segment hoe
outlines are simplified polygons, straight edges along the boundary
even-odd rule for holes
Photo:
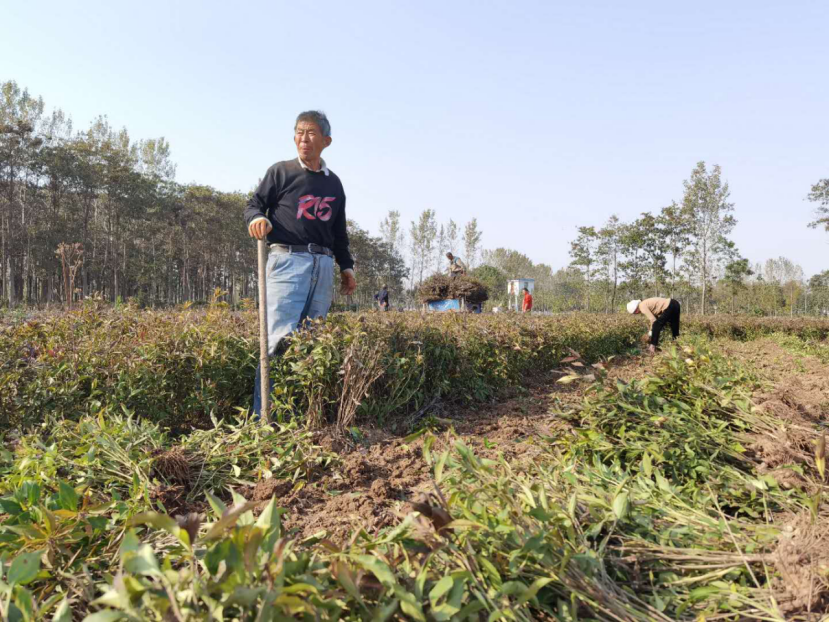
[[[258,267],[259,313],[260,364],[261,416],[265,422],[269,422],[270,406],[270,394],[268,348],[266,268],[268,253],[267,240],[258,239]]]

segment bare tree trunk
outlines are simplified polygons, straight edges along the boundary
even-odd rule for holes
[[[7,300],[10,308],[14,306],[15,302],[15,278],[13,257],[10,254],[7,260],[7,273],[6,280],[8,285],[7,290],[8,297]]]
[[[31,235],[27,233],[27,245],[25,253],[25,270],[24,293],[24,299],[28,305],[33,302],[37,304],[35,283],[37,279],[34,268],[34,256],[32,252]]]
[[[104,253],[103,262],[101,266],[101,272],[100,276],[101,280],[100,286],[102,290],[102,295],[110,299],[110,295],[106,292],[107,276],[106,272],[109,265],[110,247],[109,240],[109,236],[107,236],[107,240],[104,246]]]
[[[0,300],[6,300],[7,298],[8,284],[6,276],[7,256],[7,243],[6,226],[7,220],[4,214],[0,214],[0,281],[2,281],[2,289],[0,289]]]
[[[702,254],[701,263],[701,309],[700,311],[701,315],[705,315],[706,293],[707,280],[706,269],[706,259],[707,261],[706,253],[705,244],[704,249]]]
[[[585,310],[586,312],[590,311],[590,289],[591,285],[590,278],[590,263],[588,263],[586,267],[586,289]]]
[[[674,291],[676,275],[676,253],[673,252],[673,258],[672,275],[670,289],[670,298],[674,298]]]
[[[71,309],[72,305],[71,289],[70,284],[69,272],[69,268],[67,265],[65,257],[62,256],[62,263],[64,283],[64,288],[66,305],[66,309]]]
[[[129,287],[130,284],[128,280],[127,269],[127,244],[125,241],[121,246],[121,279],[122,283],[121,288],[125,302],[130,294]]]
[[[156,290],[157,286],[156,256],[155,249],[155,240],[151,244],[151,262],[152,270],[151,274],[150,291],[151,292],[150,297],[154,305],[157,296]]]
[[[794,315],[795,299],[795,288],[793,284],[791,287],[791,317],[795,316]]]

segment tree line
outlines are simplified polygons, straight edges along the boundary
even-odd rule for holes
[[[70,118],[59,109],[47,114],[43,101],[10,81],[0,85],[0,306],[64,304],[94,295],[113,302],[131,300],[142,305],[163,306],[210,299],[218,288],[234,303],[256,295],[256,249],[244,226],[242,216],[249,194],[219,191],[206,185],[177,183],[169,145],[163,138],[134,141],[126,129],[114,129],[105,116],[98,117],[86,129],[76,130]],[[387,243],[350,221],[351,246],[361,271],[360,286],[352,300],[368,304],[376,287],[385,279],[402,284],[408,275],[407,267]]]
[[[785,257],[772,258],[763,263],[752,263],[742,255],[729,236],[736,223],[728,185],[722,178],[721,168],[716,164],[709,171],[704,162],[698,162],[683,185],[683,198],[662,208],[655,214],[644,212],[634,221],[626,223],[612,215],[602,226],[579,226],[577,238],[571,242],[571,268],[580,271],[580,290],[584,300],[582,308],[603,311],[619,309],[621,299],[663,296],[680,299],[687,311],[705,313],[710,310],[771,315],[790,314],[828,314],[828,270],[813,276],[806,283],[802,268]],[[808,226],[827,228],[828,180],[823,178],[813,186],[807,198],[817,204],[815,218]]]
[[[219,191],[206,185],[177,183],[169,145],[164,138],[133,140],[126,129],[114,129],[103,115],[79,131],[59,108],[47,114],[44,103],[11,81],[0,84],[0,306],[65,304],[94,295],[114,302],[131,300],[143,305],[165,306],[210,299],[218,289],[234,303],[256,296],[256,251],[241,219],[248,193]],[[440,221],[435,209],[426,209],[407,225],[398,210],[391,210],[381,223],[378,237],[349,220],[351,247],[359,270],[358,290],[348,301],[335,297],[336,306],[369,307],[380,285],[389,285],[394,307],[415,305],[414,290],[431,274],[445,270],[447,251],[461,256],[475,275],[490,286],[493,306],[506,303],[506,281],[512,277],[536,279],[536,308],[551,311],[613,311],[624,298],[661,294],[682,298],[685,307],[700,310],[707,305],[759,313],[827,313],[827,271],[804,282],[800,269],[783,257],[752,267],[727,237],[735,223],[727,185],[721,181],[721,168],[699,163],[684,186],[683,200],[624,224],[614,215],[604,225],[580,227],[571,247],[571,265],[558,270],[535,262],[519,251],[501,248],[485,250],[476,218],[465,224]],[[827,227],[827,179],[814,185],[808,198],[818,205],[812,227]]]
[[[408,229],[402,226],[399,212],[391,211],[381,224],[382,237],[409,269],[408,288],[414,288],[429,274],[446,266],[445,252],[462,253],[474,276],[487,284],[492,295],[487,307],[508,306],[507,280],[527,277],[535,280],[535,309],[554,312],[585,311],[612,313],[620,310],[628,299],[664,296],[679,299],[687,312],[703,313],[711,311],[765,315],[828,314],[828,270],[806,279],[801,267],[782,256],[753,264],[743,256],[729,236],[736,224],[729,188],[718,165],[708,168],[704,162],[698,162],[683,185],[682,200],[672,202],[655,213],[645,212],[629,223],[612,214],[603,225],[579,226],[576,237],[570,244],[570,265],[558,270],[544,263],[536,264],[525,253],[509,248],[480,249],[481,234],[474,219],[465,228],[462,236],[456,223],[439,224],[434,210],[424,210]],[[828,179],[822,179],[812,187],[807,199],[816,204],[815,219],[808,226],[828,228]],[[407,291],[398,295],[407,300]]]
[[[133,141],[126,129],[115,130],[104,116],[96,118],[87,129],[75,130],[70,119],[59,109],[47,114],[42,98],[34,98],[11,81],[0,86],[0,294],[5,305],[33,305],[63,301],[96,293],[112,301],[131,298],[167,304],[207,298],[216,287],[245,296],[253,291],[250,258],[255,258],[239,220],[246,198],[240,193],[221,193],[207,186],[175,183],[175,167],[170,158],[170,146],[163,138]],[[73,292],[68,292],[64,273],[74,269]],[[63,244],[74,245],[71,259],[58,248]]]

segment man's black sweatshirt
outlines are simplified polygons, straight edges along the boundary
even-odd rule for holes
[[[267,237],[268,244],[305,245],[314,243],[331,249],[341,270],[353,268],[354,262],[350,254],[345,209],[346,200],[342,184],[336,175],[324,167],[324,171],[314,172],[302,167],[297,159],[275,163],[269,168],[259,186],[250,199],[244,214],[247,225],[258,218],[265,217],[269,219],[273,228]]]

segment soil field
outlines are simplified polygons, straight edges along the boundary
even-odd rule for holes
[[[238,320],[221,313],[187,325],[185,342],[175,335],[180,317],[128,329],[122,318],[79,317],[81,322],[100,329],[100,345],[50,341],[48,329],[37,324],[5,335],[24,356],[9,369],[3,404],[57,405],[61,413],[37,424],[30,411],[1,433],[0,472],[0,618],[20,620],[749,620],[826,620],[828,613],[828,343],[818,324],[777,326],[710,322],[651,358],[635,345],[641,326],[619,319],[603,333],[603,320],[560,319],[513,325],[503,319],[398,321],[346,318],[303,336],[286,354],[276,395],[283,409],[299,415],[269,424],[219,411],[238,390],[239,374],[224,369],[247,360],[248,338],[226,338]],[[110,358],[86,376],[59,363],[71,358]],[[193,395],[186,408],[171,411],[161,396]],[[371,334],[396,351],[392,357],[366,345]],[[152,365],[173,370],[167,380],[151,376]],[[123,337],[126,329],[148,341],[139,347]],[[200,363],[185,348],[201,339]],[[364,389],[348,394],[341,377]]]
[[[372,533],[397,523],[412,509],[411,501],[419,499],[432,488],[431,470],[423,460],[423,438],[407,441],[405,437],[376,429],[367,429],[359,442],[348,440],[336,432],[318,432],[314,442],[340,456],[343,462],[330,473],[294,492],[280,491],[291,487],[272,479],[262,482],[248,492],[251,499],[263,502],[278,494],[278,504],[289,509],[288,524],[307,538],[323,530],[333,541],[346,539],[360,528]],[[497,401],[470,409],[451,408],[439,403],[426,414],[437,430],[436,450],[450,445],[453,440],[460,439],[482,457],[493,458],[500,454],[509,460],[531,461],[539,451],[538,441],[572,426],[556,414],[563,404],[572,404],[582,399],[581,388],[555,383],[565,372],[557,372],[537,379],[519,391],[508,392]],[[751,397],[757,407],[804,428],[828,427],[828,364],[816,357],[800,355],[787,350],[773,339],[760,338],[749,342],[721,341],[726,353],[758,371],[765,384]],[[652,356],[639,356],[614,358],[607,366],[609,380],[623,379],[627,382],[647,375],[652,367]],[[776,466],[788,463],[788,446],[779,439],[759,439],[758,443],[769,459],[765,467],[774,470]]]

